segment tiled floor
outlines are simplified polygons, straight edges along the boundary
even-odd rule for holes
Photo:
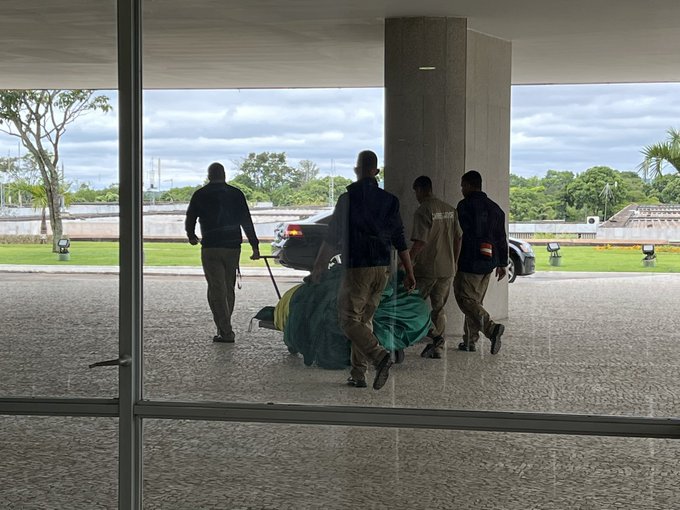
[[[203,279],[188,277],[151,277],[145,281],[145,389],[147,397],[201,400],[308,403],[661,416],[677,416],[680,402],[678,317],[673,303],[680,302],[680,276],[670,275],[542,275],[518,279],[510,288],[510,315],[502,353],[492,358],[485,349],[466,354],[449,347],[443,360],[422,360],[419,346],[409,349],[405,363],[395,368],[384,390],[346,388],[346,372],[305,367],[300,358],[289,355],[279,333],[263,330],[245,333],[247,322],[262,306],[275,304],[269,280],[248,278],[237,295],[238,342],[233,345],[213,345]],[[145,501],[148,508],[583,508],[680,508],[680,485],[676,459],[680,445],[666,440],[544,436],[513,434],[159,421],[151,420],[145,426]],[[117,280],[113,277],[1,274],[0,281],[5,295],[0,306],[0,394],[7,396],[113,397],[118,389],[116,368],[86,369],[88,363],[115,357],[117,329]],[[0,508],[115,508],[115,430],[106,419],[0,417]]]

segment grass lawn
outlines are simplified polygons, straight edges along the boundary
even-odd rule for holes
[[[548,261],[549,255],[544,246],[534,246],[536,254],[536,271],[622,272],[651,272],[680,273],[680,248],[657,247],[657,266],[653,268],[646,268],[642,266],[643,255],[639,248],[613,247],[608,249],[588,246],[566,246],[561,249],[562,265],[558,267],[550,266]],[[52,253],[49,245],[0,244],[0,264],[45,265],[91,265],[114,266],[118,265],[118,242],[86,242],[74,241],[70,247],[71,257],[70,261],[60,262],[57,255]],[[161,243],[154,242],[144,244],[145,266],[200,266],[200,246],[192,246],[187,243]],[[242,244],[241,266],[265,267],[263,261],[250,261],[251,249],[248,244]],[[271,254],[271,246],[267,243],[261,243],[261,254]]]
[[[29,244],[0,244],[0,264],[45,265],[87,265],[118,266],[118,242],[97,242],[73,241],[70,248],[70,261],[59,261],[57,254],[51,253],[51,245]],[[201,266],[200,253],[200,246],[192,246],[187,243],[163,243],[153,242],[144,244],[145,266]],[[241,266],[264,266],[263,261],[252,261],[249,257],[253,254],[250,245],[243,243],[241,254]],[[263,255],[271,255],[271,246],[267,243],[261,243],[260,248]]]
[[[559,250],[562,257],[562,265],[558,267],[549,265],[549,254],[544,246],[535,246],[534,250],[536,254],[536,271],[569,271],[592,272],[649,272],[680,273],[680,250],[676,247],[668,247],[656,246],[657,264],[655,268],[645,268],[642,264],[643,255],[640,248],[624,247],[613,247],[609,248],[589,246],[564,246]]]

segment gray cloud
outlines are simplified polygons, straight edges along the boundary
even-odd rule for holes
[[[355,154],[360,150],[370,148],[383,155],[383,89],[339,89],[301,90],[239,90],[146,91],[144,105],[145,165],[151,168],[151,158],[161,159],[163,187],[202,183],[207,165],[217,159],[233,172],[237,161],[251,152],[285,151],[292,165],[305,158],[315,161],[325,173],[330,173],[332,161],[335,173],[351,177]],[[607,165],[622,170],[634,169],[640,159],[639,151],[645,145],[663,139],[667,128],[678,125],[680,106],[677,100],[680,84],[637,84],[630,85],[532,86],[514,87],[512,97],[512,172],[522,175],[540,175],[552,168],[579,172],[596,165]],[[67,179],[101,187],[117,181],[118,157],[116,91],[104,93],[110,97],[115,110],[106,114],[96,113],[83,117],[68,129],[61,148]],[[0,154],[17,154],[17,140],[0,134]]]

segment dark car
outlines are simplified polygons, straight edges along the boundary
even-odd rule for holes
[[[311,271],[320,246],[326,235],[327,228],[332,215],[332,211],[325,211],[316,215],[297,222],[279,225],[275,231],[275,239],[272,244],[273,254],[281,265],[294,269]],[[509,237],[509,261],[508,272],[509,282],[513,282],[517,276],[533,274],[535,270],[535,256],[531,245],[523,240]]]

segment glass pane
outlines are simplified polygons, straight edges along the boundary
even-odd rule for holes
[[[117,357],[118,351],[118,144],[116,102],[116,1],[86,3],[70,0],[48,5],[33,1],[11,2],[3,8],[3,30],[7,50],[0,59],[0,118],[0,169],[0,284],[4,290],[0,303],[0,352],[0,396],[111,397],[117,395],[117,369],[88,369],[90,363]],[[36,118],[40,118],[41,129],[35,129]],[[36,112],[36,116],[26,115],[27,110]]]
[[[106,509],[117,508],[118,490],[117,450],[118,424],[117,419],[107,418],[83,418],[0,416],[0,456],[2,460],[0,464],[0,498],[3,508],[37,509],[52,508],[89,509]]]
[[[646,103],[634,88],[519,87],[514,90],[513,121],[518,128],[564,111],[564,93],[579,97],[592,107],[574,108],[573,125],[550,123],[551,132],[516,137],[518,154],[533,156],[532,175],[511,176],[512,193],[505,178],[483,170],[485,189],[501,204],[512,203],[507,212],[512,237],[527,237],[517,223],[533,220],[518,213],[535,214],[529,247],[520,240],[509,241],[517,278],[512,284],[491,285],[485,302],[493,318],[506,326],[501,353],[491,356],[489,340],[482,337],[475,352],[459,350],[464,321],[452,294],[447,305],[446,347],[441,359],[422,359],[429,308],[419,308],[412,321],[403,305],[410,298],[387,300],[375,329],[388,330],[398,321],[406,321],[415,333],[407,338],[404,363],[393,366],[387,385],[378,392],[371,389],[373,370],[367,372],[368,389],[347,387],[350,354],[337,322],[338,278],[328,287],[303,286],[286,308],[285,300],[279,305],[280,317],[287,317],[286,332],[272,330],[271,309],[280,302],[262,262],[250,262],[248,242],[242,245],[243,289],[237,289],[232,322],[236,343],[212,343],[217,328],[209,309],[199,247],[187,244],[183,221],[190,195],[206,181],[208,164],[217,160],[225,166],[227,180],[243,189],[256,225],[269,226],[258,231],[263,251],[272,247],[281,261],[274,276],[282,292],[302,282],[327,230],[327,213],[353,175],[357,147],[374,149],[383,165],[385,96],[382,89],[321,89],[319,68],[300,65],[316,53],[304,53],[287,27],[318,36],[319,20],[306,19],[304,12],[271,11],[271,24],[259,22],[257,35],[243,33],[243,19],[262,14],[247,7],[239,18],[222,5],[200,0],[190,8],[235,30],[197,32],[188,20],[177,15],[169,25],[160,3],[145,2],[145,40],[153,50],[145,61],[148,86],[167,88],[148,90],[145,96],[145,234],[146,272],[163,274],[145,281],[145,396],[149,398],[257,402],[272,402],[660,416],[676,415],[677,378],[668,376],[680,362],[676,328],[666,312],[680,290],[678,255],[671,246],[659,253],[657,267],[645,266],[639,238],[631,239],[621,250],[608,247],[608,237],[616,232],[592,218],[603,219],[624,203],[623,190],[647,190],[635,175],[597,170],[597,175],[622,178],[583,188],[577,175],[606,162],[569,160],[574,166],[549,175],[547,166],[559,153],[541,154],[541,141],[556,138],[554,129],[580,132],[586,124],[599,122],[597,131],[612,130],[611,119],[597,119],[603,93],[616,93],[622,104]],[[416,209],[411,184],[421,169],[400,178],[402,214]],[[311,189],[295,179],[305,159],[317,164],[322,179]],[[462,198],[457,184],[434,182],[434,192],[454,205]],[[340,33],[347,28],[325,19],[334,28],[324,40],[344,48]],[[190,34],[175,51],[162,27],[173,26],[173,34]],[[596,154],[620,153],[615,132]],[[270,154],[285,153],[285,164],[271,165]],[[320,189],[325,200],[300,203],[300,197],[316,197]],[[513,173],[522,172],[521,160],[512,160]],[[547,252],[548,243],[560,243],[560,252]],[[393,337],[387,332],[381,340],[391,349]],[[413,216],[403,218],[409,238]],[[540,186],[530,177],[542,173]],[[211,73],[191,72],[198,66]],[[252,36],[258,43],[242,45]],[[304,271],[283,268],[286,263]],[[301,306],[302,292],[309,307]],[[539,93],[544,100],[532,104]]]
[[[503,353],[491,357],[487,344],[475,354],[456,350],[460,337],[451,338],[443,360],[421,359],[422,344],[407,349],[404,364],[394,366],[387,384],[382,390],[347,388],[344,383],[349,370],[329,370],[305,365],[302,355],[290,355],[281,332],[256,327],[250,334],[246,331],[249,321],[261,308],[277,303],[272,283],[266,278],[245,278],[243,290],[238,291],[234,323],[242,334],[234,345],[210,344],[204,280],[200,276],[146,281],[147,373],[146,392],[151,397],[205,400],[335,404],[611,414],[622,415],[671,416],[676,414],[675,395],[680,388],[669,367],[679,364],[680,349],[670,340],[675,337],[673,321],[659,320],[658,314],[671,294],[680,292],[680,280],[674,276],[552,277],[537,276],[518,280],[510,286],[510,314]],[[282,292],[300,281],[278,277]]]
[[[677,474],[676,461],[680,446],[677,441],[499,433],[336,427],[323,426],[234,424],[209,422],[174,422],[170,434],[167,421],[145,422],[144,508],[200,508],[215,505],[233,508],[408,508],[417,509],[448,508],[501,508],[505,510],[533,508],[639,508],[659,509],[675,508],[680,502],[674,480]]]

